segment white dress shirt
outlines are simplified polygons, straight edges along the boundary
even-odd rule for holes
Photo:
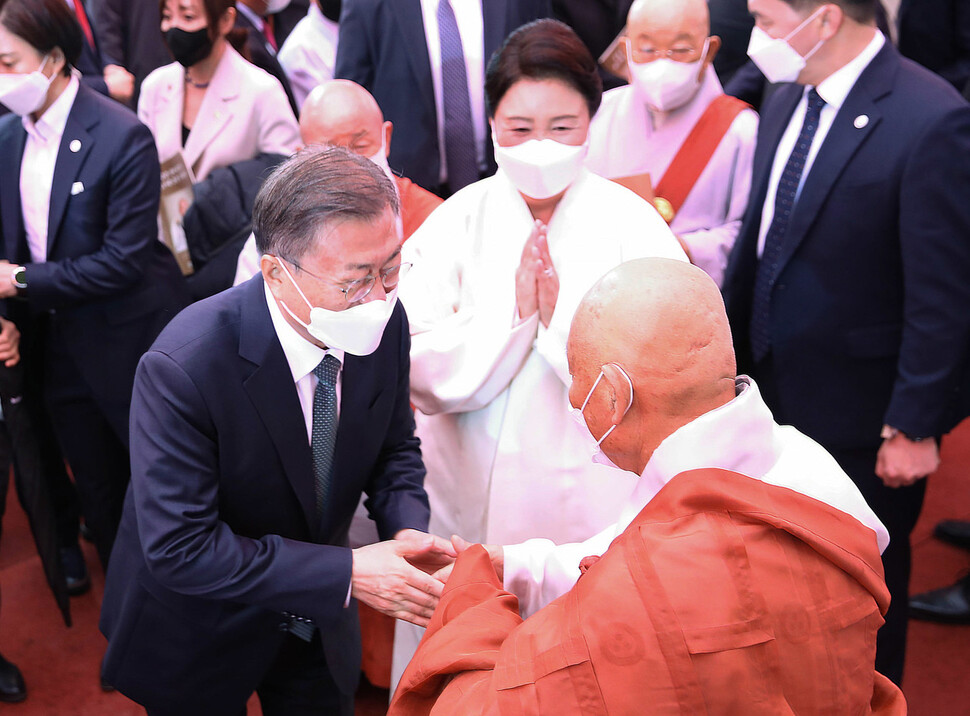
[[[485,58],[484,53],[484,25],[481,0],[450,0],[461,38],[465,61],[471,112],[476,150],[476,160],[480,170],[485,168],[485,151],[486,129],[484,87]],[[437,125],[441,169],[439,179],[444,184],[447,180],[444,133],[444,110],[442,96],[441,52],[437,18],[438,0],[421,0],[422,15],[430,62],[436,107]]]
[[[21,163],[20,183],[21,205],[28,245],[32,262],[37,263],[45,262],[47,258],[48,232],[51,190],[56,160],[68,118],[79,89],[78,76],[73,73],[67,86],[60,96],[35,123],[28,114],[21,121],[28,135],[26,141]]]
[[[344,351],[337,349],[324,349],[312,343],[302,336],[287,322],[269,288],[264,285],[267,303],[274,328],[282,347],[296,387],[306,426],[308,442],[312,439],[313,400],[318,380],[313,371],[328,353],[337,358],[341,365],[336,382],[337,412],[339,418]]]
[[[877,30],[873,30],[874,34],[868,45],[853,59],[824,80],[815,88],[825,104],[820,113],[819,125],[813,139],[796,194],[796,202],[824,140],[845,100],[860,76],[885,43],[885,37]],[[807,96],[812,86],[805,86],[802,96],[778,145],[774,158],[760,224],[757,252],[760,258],[763,251],[766,236],[773,218],[776,193],[783,172],[800,133],[807,111]]]
[[[719,468],[733,471],[775,486],[788,488],[826,504],[851,516],[874,532],[881,553],[889,543],[888,532],[865,501],[855,484],[820,445],[790,426],[780,426],[775,422],[754,381],[746,376],[736,378],[736,396],[734,400],[697,418],[668,436],[654,452],[617,522],[585,542],[556,545],[549,540],[536,539],[504,548],[504,587],[519,597],[522,616],[527,617],[570,589],[579,577],[579,562],[583,557],[603,554],[639,513],[672,478],[686,471],[703,468]],[[614,470],[618,478],[625,474]]]
[[[280,49],[277,58],[288,78],[297,106],[301,109],[309,93],[317,86],[334,78],[334,69],[338,38],[338,23],[327,18],[316,4],[311,4],[308,15],[299,21]]]

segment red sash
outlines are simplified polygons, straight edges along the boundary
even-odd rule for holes
[[[722,94],[712,101],[684,141],[656,188],[656,197],[655,201],[662,216],[670,223],[681,207],[703,171],[710,161],[714,153],[736,118],[744,110],[750,108],[748,104],[731,96]],[[666,213],[661,206],[663,202],[668,203],[670,211]]]

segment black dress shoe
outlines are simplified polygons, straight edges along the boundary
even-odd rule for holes
[[[970,624],[970,574],[950,586],[930,591],[910,597],[909,612],[910,616],[918,619],[955,624]]]
[[[75,545],[60,549],[60,555],[66,578],[68,595],[77,596],[86,593],[90,588],[90,578],[83,555],[79,546]]]
[[[0,655],[0,702],[6,702],[11,703],[23,701],[27,695],[25,683],[21,673],[17,666],[7,660]]]
[[[934,536],[943,541],[961,547],[970,549],[970,521],[964,520],[945,520],[938,523],[934,530]]]

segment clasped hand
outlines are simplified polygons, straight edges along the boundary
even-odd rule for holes
[[[394,539],[353,549],[352,584],[351,593],[353,597],[382,613],[426,627],[442,592],[444,581],[431,575],[454,560],[456,552],[448,540],[406,528],[397,533]]]
[[[527,318],[538,312],[540,322],[548,328],[557,302],[559,290],[559,279],[549,251],[547,235],[547,225],[537,220],[531,233],[523,249],[519,266],[516,272],[516,298],[518,313],[521,318]]]

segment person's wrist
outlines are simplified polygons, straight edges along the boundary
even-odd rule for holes
[[[919,443],[932,438],[932,436],[916,436],[910,435],[888,424],[884,424],[881,431],[880,436],[884,441],[891,441],[897,437],[901,437],[911,442]]]
[[[15,293],[19,292],[27,288],[26,269],[24,266],[13,266],[9,275],[9,279]]]

